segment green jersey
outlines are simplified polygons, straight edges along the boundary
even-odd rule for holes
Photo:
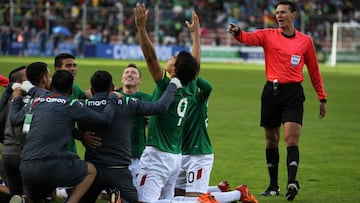
[[[72,94],[70,96],[71,99],[82,99],[86,98],[86,96],[84,92],[74,83],[73,86]],[[74,153],[78,153],[77,152],[76,146],[75,139],[72,138],[67,145],[67,150]]]
[[[131,138],[131,154],[133,159],[138,159],[140,158],[142,153],[145,148],[146,144],[146,132],[147,118],[143,116],[137,116],[134,120],[133,125],[132,123]],[[151,101],[152,99],[152,95],[144,93],[139,91],[134,94],[125,94],[121,88],[118,92],[119,92],[125,96],[133,98],[136,98],[140,100],[147,101]]]
[[[166,113],[162,114],[163,115],[150,116],[149,120],[148,131],[147,145],[155,147],[162,151],[177,154],[181,154],[181,129],[183,125],[183,119],[185,116],[187,109],[188,100],[188,96],[192,92],[187,92],[187,88],[179,88],[172,103],[169,107]],[[153,101],[157,101],[161,96],[165,90],[170,81],[169,77],[165,76],[162,80],[156,82],[157,85],[154,91],[153,96]]]
[[[79,86],[74,83],[73,86],[72,94],[70,96],[71,99],[85,99],[86,97],[85,93],[81,90]]]
[[[184,126],[182,130],[182,136],[183,141],[182,146],[182,155],[207,154],[212,154],[213,151],[210,139],[208,133],[208,99],[210,95],[212,88],[210,84],[206,80],[199,78],[191,82],[187,87],[191,91],[195,93],[195,94],[188,96],[188,110],[183,122],[184,122]]]

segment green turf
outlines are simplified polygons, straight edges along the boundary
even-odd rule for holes
[[[360,169],[360,158],[359,154],[360,140],[359,136],[360,128],[360,73],[359,63],[349,65],[341,64],[334,68],[322,64],[321,68],[326,90],[328,94],[327,114],[324,119],[318,119],[319,103],[310,82],[306,69],[304,69],[305,79],[303,83],[306,97],[304,120],[304,124],[300,141],[300,164],[298,172],[298,178],[301,188],[294,202],[325,202],[360,202],[360,196]],[[243,64],[202,63],[201,75],[213,84],[213,90],[209,103],[209,130],[215,153],[215,160],[210,184],[216,184],[223,179],[227,179],[233,188],[242,183],[246,183],[256,196],[268,186],[268,177],[265,160],[265,142],[263,129],[259,127],[260,96],[265,79],[265,75],[263,65]],[[76,83],[85,90],[89,87],[89,79],[92,73],[97,70],[107,70],[113,74],[115,86],[120,85],[121,71],[130,61],[95,59],[77,59],[79,69]],[[280,156],[279,182],[281,189],[281,196],[268,198],[258,197],[259,202],[270,203],[276,203],[287,202],[284,196],[287,177],[285,163],[286,159],[283,139],[281,139]],[[25,65],[35,61],[43,61],[49,64],[53,72],[53,58],[38,58],[0,57],[0,73],[7,75],[11,69],[21,65]],[[143,83],[141,89],[146,92],[151,92],[154,84],[147,71],[143,61],[135,61],[141,67],[143,74]]]

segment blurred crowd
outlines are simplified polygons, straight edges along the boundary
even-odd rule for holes
[[[133,9],[137,2],[145,3],[150,10],[150,19],[149,29],[155,29],[155,4],[159,5],[160,10],[159,15],[158,44],[187,44],[189,39],[184,32],[184,21],[190,19],[192,9],[197,11],[202,24],[202,34],[213,33],[220,36],[218,30],[225,31],[228,22],[235,22],[244,30],[250,30],[267,27],[275,27],[274,8],[276,0],[191,0],[187,1],[173,0],[144,0],[140,1],[132,0],[94,0],[90,1],[80,0],[12,0],[14,6],[13,13],[10,7],[10,1],[0,0],[0,7],[1,49],[3,54],[7,43],[12,40],[21,42],[34,41],[50,41],[72,40],[77,43],[80,39],[84,39],[86,43],[118,43],[131,44],[136,43]],[[296,0],[298,15],[303,17],[297,17],[296,27],[303,25],[306,33],[320,39],[326,37],[326,29],[334,22],[338,21],[360,23],[360,2],[353,0]],[[59,33],[53,32],[53,27],[61,26],[68,29],[70,34]],[[85,33],[80,32],[85,18],[86,20]],[[84,2],[86,6],[86,18],[83,17],[84,11]],[[222,41],[218,40],[216,44],[221,45]],[[220,38],[216,35],[215,39]]]

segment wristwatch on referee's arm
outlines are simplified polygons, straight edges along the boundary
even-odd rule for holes
[[[320,99],[321,104],[322,103],[326,103],[327,101],[327,99],[325,97],[324,99]]]

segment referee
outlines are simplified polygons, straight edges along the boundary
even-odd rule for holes
[[[266,157],[268,170],[270,178],[270,186],[260,195],[267,196],[274,196],[279,195],[278,175],[279,153],[278,147],[280,136],[280,128],[282,123],[285,143],[287,149],[287,161],[288,181],[286,189],[286,196],[287,200],[293,200],[297,194],[300,187],[296,178],[299,161],[299,149],[298,144],[301,131],[304,110],[303,105],[305,98],[301,82],[305,79],[302,72],[304,65],[306,65],[313,87],[317,94],[318,99],[320,103],[320,110],[319,117],[322,118],[326,115],[326,95],[317,59],[313,41],[310,37],[296,30],[294,26],[294,20],[296,16],[296,7],[294,3],[290,1],[280,1],[275,5],[276,18],[279,28],[257,30],[253,32],[247,32],[241,31],[239,27],[231,23],[228,27],[228,32],[232,34],[236,40],[249,46],[262,46],[265,54],[265,68],[267,81],[262,92],[261,103],[261,126],[265,128],[266,146]]]

